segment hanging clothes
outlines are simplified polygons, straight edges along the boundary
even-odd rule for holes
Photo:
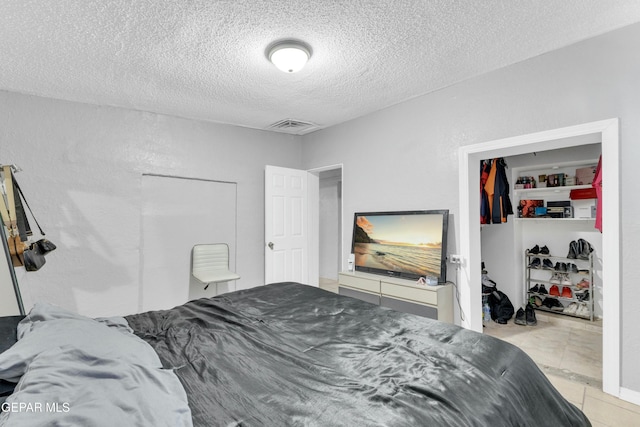
[[[493,209],[494,203],[495,188],[497,168],[496,167],[496,158],[490,164],[489,174],[484,188],[487,196],[488,204],[488,223],[492,222]]]
[[[508,215],[513,214],[513,209],[509,195],[509,185],[506,173],[506,164],[503,158],[497,158],[492,160],[484,160],[481,164],[481,203],[480,207],[481,215],[481,224],[487,224],[492,223],[497,224],[507,222]]]
[[[494,163],[496,170],[494,189],[494,196],[492,212],[492,223],[506,223],[508,215],[513,214],[513,210],[509,195],[509,185],[506,173],[506,164],[503,158],[494,159]]]
[[[596,211],[595,228],[599,230],[602,233],[602,175],[602,154],[600,156],[592,183],[592,187],[595,189],[597,198],[596,205]]]
[[[480,190],[480,224],[489,224],[491,221],[491,212],[489,206],[489,199],[487,194],[485,190],[485,186],[488,180],[489,175],[491,167],[491,162],[487,160],[483,160],[481,163],[481,167]]]

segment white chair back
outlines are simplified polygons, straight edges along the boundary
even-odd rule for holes
[[[240,276],[229,270],[229,248],[227,244],[223,243],[217,243],[215,244],[198,244],[193,247],[192,256],[192,275],[201,282],[206,284],[211,283],[222,282],[239,279]]]

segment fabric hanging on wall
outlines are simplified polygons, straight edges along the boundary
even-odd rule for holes
[[[489,206],[489,199],[487,194],[485,191],[485,186],[488,180],[491,167],[491,161],[485,160],[481,162],[481,166],[480,195],[481,204],[480,209],[480,220],[481,224],[489,224],[491,221],[491,212]]]
[[[24,206],[28,208],[42,236],[45,234],[35,217],[10,167],[6,165],[2,167],[3,173],[3,186],[4,190],[0,196],[0,209],[4,225],[9,230],[8,244],[13,266],[17,267],[24,266],[27,271],[38,271],[46,262],[44,255],[56,249],[56,245],[44,238],[32,243],[28,240],[33,234],[31,230]]]
[[[498,224],[507,222],[508,215],[513,214],[513,210],[509,195],[509,185],[506,173],[506,163],[503,158],[498,158],[491,160],[484,160],[481,164],[481,224],[487,224],[491,223]]]
[[[592,187],[595,189],[597,198],[596,205],[596,213],[595,228],[599,230],[602,234],[602,154],[600,156],[592,183]]]
[[[9,248],[13,266],[18,267],[24,265],[24,259],[23,254],[26,249],[26,245],[21,238],[21,232],[19,232],[16,212],[15,197],[14,192],[13,177],[10,166],[2,166],[3,176],[3,191],[0,200],[0,208],[4,226],[7,228],[7,243]]]
[[[20,238],[25,243],[31,235],[32,236],[32,232],[30,226],[20,195],[19,188],[16,181],[14,175],[12,181],[14,190],[13,192],[17,226]]]

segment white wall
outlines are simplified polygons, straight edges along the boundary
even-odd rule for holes
[[[243,272],[238,289],[264,284],[264,165],[269,164],[287,167],[300,167],[301,149],[298,138],[287,135],[195,121],[136,111],[74,103],[5,92],[0,92],[0,158],[2,162],[19,164],[24,171],[19,174],[20,183],[39,221],[58,249],[47,256],[47,264],[39,272],[18,273],[26,310],[37,300],[45,300],[90,316],[127,314],[138,312],[140,277],[141,176],[144,172],[238,182],[238,213],[237,270]]]
[[[640,349],[640,337],[635,326],[640,323],[640,288],[637,284],[640,271],[640,223],[637,219],[640,203],[637,194],[637,163],[640,158],[640,78],[640,25],[633,25],[437,91],[326,130],[315,132],[304,137],[303,163],[306,168],[339,163],[344,164],[343,188],[344,224],[356,211],[448,208],[453,215],[450,225],[449,252],[455,254],[458,237],[458,147],[472,144],[616,117],[620,118],[621,139],[620,168],[621,180],[622,268],[622,387],[640,392],[640,365],[635,362]],[[448,279],[457,280],[450,267]],[[351,233],[350,227],[344,227],[343,235]],[[343,243],[345,256],[350,251]]]

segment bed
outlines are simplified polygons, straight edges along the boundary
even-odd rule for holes
[[[172,309],[131,315],[124,318],[88,319],[55,307],[37,305],[18,326],[18,343],[0,355],[0,379],[18,383],[13,394],[7,397],[0,420],[3,425],[50,425],[53,421],[72,425],[319,426],[537,426],[541,425],[590,426],[589,421],[580,410],[565,400],[524,352],[506,342],[442,322],[397,312],[299,283],[277,283],[190,302]],[[57,402],[59,411],[19,412],[15,402]],[[45,373],[45,379],[28,377],[43,364],[66,366],[61,372]],[[20,348],[21,341],[28,341],[40,330],[47,344],[31,343],[35,350]],[[132,341],[126,345],[114,344],[118,334]],[[113,332],[101,337],[98,329]],[[78,335],[74,340],[65,334]]]

